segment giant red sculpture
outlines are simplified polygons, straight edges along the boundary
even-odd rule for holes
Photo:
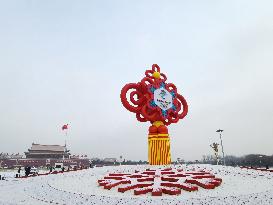
[[[171,163],[170,150],[170,144],[167,126],[172,123],[176,123],[187,115],[188,109],[187,103],[183,96],[177,93],[177,87],[172,83],[166,83],[167,78],[166,75],[160,72],[160,68],[157,64],[153,64],[151,70],[146,70],[144,78],[140,82],[127,84],[122,88],[120,96],[124,107],[131,112],[135,113],[138,121],[143,122],[149,121],[152,124],[149,128],[148,142],[149,146],[148,152],[149,156],[149,163],[152,165],[162,165]]]

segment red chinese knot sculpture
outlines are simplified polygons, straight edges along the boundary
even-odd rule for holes
[[[156,64],[152,64],[152,70],[146,70],[144,78],[140,82],[136,83],[130,83],[124,86],[121,92],[121,100],[125,108],[131,112],[136,113],[136,117],[140,122],[144,122],[149,121],[152,123],[156,121],[162,121],[165,125],[169,125],[172,123],[177,123],[181,119],[185,117],[188,111],[188,106],[186,101],[182,95],[178,94],[176,86],[172,83],[166,83],[167,78],[165,74],[160,73],[160,67]],[[160,102],[161,99],[155,99],[154,94],[156,90],[160,91],[159,95],[164,96],[171,94],[172,98],[172,103],[168,102],[170,101]],[[133,90],[130,94],[130,98],[128,99],[125,97],[129,90]],[[159,105],[156,103],[161,103]],[[158,100],[157,102],[154,100]]]
[[[146,70],[144,78],[140,82],[127,84],[122,88],[120,97],[124,107],[131,112],[135,113],[138,121],[143,122],[150,121],[152,125],[149,129],[149,160],[150,164],[169,164],[170,162],[169,139],[167,126],[172,123],[176,123],[187,115],[188,109],[187,103],[183,96],[177,93],[177,87],[172,83],[166,83],[167,78],[166,75],[160,72],[160,68],[157,64],[153,64],[151,70]],[[159,144],[164,149],[158,149]]]

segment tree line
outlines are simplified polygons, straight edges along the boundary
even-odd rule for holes
[[[231,155],[225,157],[225,161],[226,165],[231,166],[247,166],[260,167],[273,166],[273,155],[270,156],[261,154],[250,154],[243,156],[239,157]],[[204,155],[202,158],[201,163],[217,164],[214,156],[212,155]],[[223,158],[220,159],[220,164],[224,163],[223,162]]]

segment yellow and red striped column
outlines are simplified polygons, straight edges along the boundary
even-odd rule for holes
[[[153,123],[153,125],[149,127],[148,144],[148,156],[149,164],[152,165],[166,165],[171,164],[170,143],[170,141],[167,127],[161,121],[157,121]]]

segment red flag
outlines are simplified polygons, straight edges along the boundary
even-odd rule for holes
[[[62,126],[62,130],[68,129],[68,124],[66,124]]]

